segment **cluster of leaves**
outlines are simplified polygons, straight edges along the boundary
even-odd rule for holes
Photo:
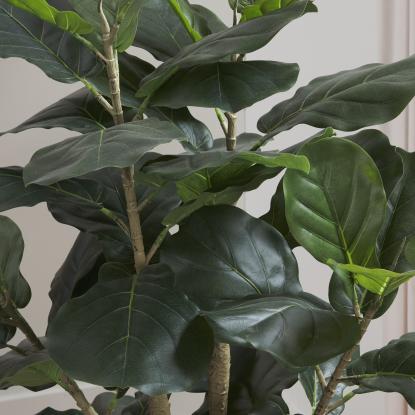
[[[115,47],[118,51],[122,102],[127,123],[113,126],[112,119],[96,98],[110,95],[101,55],[100,23],[96,0],[40,1],[0,0],[0,58],[20,57],[37,66],[56,82],[82,82],[83,88],[43,110],[7,133],[16,133],[33,128],[64,128],[81,134],[39,150],[25,167],[0,168],[0,212],[44,202],[58,222],[75,227],[81,231],[65,263],[53,279],[50,294],[52,305],[44,350],[36,352],[26,340],[0,358],[0,388],[20,385],[35,391],[59,383],[62,370],[77,379],[110,388],[133,388],[141,393],[118,399],[111,391],[99,396],[93,404],[98,414],[148,414],[147,396],[184,391],[206,391],[207,369],[215,341],[233,345],[229,414],[289,414],[281,393],[300,379],[314,409],[322,393],[316,369],[329,379],[342,354],[359,342],[361,334],[356,308],[364,312],[381,297],[380,317],[392,303],[400,286],[415,275],[415,156],[393,146],[381,131],[370,129],[339,138],[334,131],[354,131],[391,120],[404,110],[415,94],[415,56],[392,64],[374,64],[315,79],[259,119],[258,128],[262,133],[241,134],[235,153],[226,151],[225,139],[214,139],[208,127],[189,112],[190,105],[236,112],[294,85],[299,71],[298,64],[236,59],[265,46],[288,23],[317,8],[310,0],[229,2],[241,16],[240,23],[229,28],[207,8],[181,0],[104,1],[104,10],[112,24],[120,25]],[[357,384],[356,394],[379,390],[400,393],[415,407],[411,386],[415,376],[412,333],[379,350],[355,357],[332,399],[341,399],[346,388]],[[0,290],[19,309],[30,302],[30,290],[19,270],[24,241],[16,225],[5,217],[0,217]],[[165,238],[160,251],[138,276],[135,271],[120,169],[133,165],[145,250]],[[329,304],[302,290],[293,249],[301,245],[319,261],[333,268]],[[285,171],[267,214],[258,219],[233,206],[242,194]],[[271,138],[300,124],[326,129],[284,152],[260,150]],[[1,308],[0,345],[7,348],[16,331],[5,310]],[[157,68],[125,51],[132,45],[145,49],[162,63]],[[176,139],[184,146],[182,154],[162,155],[153,150]],[[147,115],[146,120],[134,120],[139,109]],[[196,414],[209,413],[205,404]],[[59,413],[48,407],[41,414]],[[340,414],[344,406],[338,406],[332,413]]]

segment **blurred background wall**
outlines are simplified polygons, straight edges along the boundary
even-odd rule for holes
[[[290,24],[268,46],[248,57],[252,59],[269,59],[300,63],[301,72],[297,87],[303,85],[316,76],[328,74],[372,62],[387,62],[404,57],[414,52],[415,30],[415,9],[413,0],[316,0],[320,10],[318,14],[308,15]],[[44,334],[50,303],[47,295],[50,282],[69,250],[77,234],[75,229],[56,223],[48,213],[44,204],[33,208],[21,208],[7,213],[22,229],[26,244],[22,270],[33,288],[33,298],[30,305],[23,312],[39,334]],[[50,80],[37,68],[18,58],[0,61],[0,131],[13,127],[39,110],[77,89],[80,85],[63,85]],[[414,329],[413,286],[402,290],[389,315],[383,322],[375,322],[362,346],[363,351],[375,348],[408,330]],[[32,153],[39,148],[74,134],[64,130],[33,130],[16,135],[7,135],[0,139],[0,166],[23,165],[28,162]],[[35,395],[17,387],[0,393],[0,415],[32,415],[49,405],[61,410],[73,407],[71,400],[57,388]],[[369,411],[378,415],[414,415],[397,394],[386,395],[378,393],[353,400],[344,415],[367,413]],[[326,298],[330,272],[328,268],[318,264],[303,249],[295,249],[299,259],[302,282],[305,289]],[[383,129],[390,137],[393,143],[412,150],[415,148],[414,127],[415,113],[411,105],[408,111]],[[242,203],[249,213],[259,216],[268,210],[270,198],[276,186],[276,180],[270,180],[257,190],[246,195]],[[291,97],[292,91],[268,99],[240,114],[240,131],[255,131],[257,118],[267,111],[279,100]],[[282,149],[311,135],[314,129],[301,126],[279,136],[269,147]],[[173,400],[173,415],[187,415],[198,407],[202,397],[188,394],[177,394]],[[310,413],[307,402],[299,386],[284,395],[293,403],[292,412]],[[230,23],[231,15],[226,0],[193,1],[211,8]],[[221,133],[212,111],[194,109],[194,113],[210,124],[216,135]],[[87,394],[92,396],[95,391],[93,387],[84,384]],[[131,51],[143,55],[139,50]]]

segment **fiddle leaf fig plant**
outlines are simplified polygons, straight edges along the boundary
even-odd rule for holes
[[[293,415],[293,403],[283,399],[283,391],[300,382],[310,403],[309,415],[341,414],[351,398],[376,391],[397,392],[415,409],[412,385],[415,378],[414,332],[360,355],[360,342],[373,320],[387,312],[401,286],[415,276],[415,155],[393,146],[381,131],[365,127],[386,123],[400,114],[415,95],[415,55],[391,64],[373,64],[317,78],[274,107],[258,119],[258,132],[238,131],[238,112],[295,85],[300,70],[296,63],[251,60],[249,54],[268,44],[291,22],[318,10],[312,0],[229,0],[229,22],[224,22],[207,7],[184,0],[0,0],[0,58],[19,57],[39,67],[51,80],[79,84],[79,89],[2,134],[2,140],[13,140],[13,134],[34,128],[71,130],[74,136],[36,151],[27,165],[0,167],[0,212],[45,203],[56,221],[79,229],[79,234],[63,265],[51,279],[51,306],[46,333],[35,333],[23,311],[32,298],[29,285],[20,270],[25,244],[18,226],[6,216],[0,216],[0,349],[0,390],[20,386],[36,392],[58,385],[73,397],[74,407],[63,412],[47,407],[37,415],[170,415],[170,396],[177,392],[205,393],[205,400],[194,415]],[[300,282],[317,275],[300,275],[294,249],[303,248],[332,273],[327,302],[304,290]],[[271,201],[270,211],[258,218],[235,206],[245,193],[278,176],[280,180],[274,195],[262,195]],[[318,128],[314,135],[282,151],[263,149],[264,145],[300,123]],[[215,138],[210,127],[191,113],[191,106],[209,108],[215,116],[224,134]],[[90,402],[77,382],[82,381],[102,387],[102,392]],[[133,55],[133,46],[153,55],[153,64]],[[26,337],[20,343],[14,338],[18,331]],[[169,153],[170,143],[176,141],[176,150]]]

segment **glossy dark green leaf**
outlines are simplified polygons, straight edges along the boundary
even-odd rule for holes
[[[49,185],[63,180],[81,176],[107,167],[126,167],[134,164],[147,152],[159,145],[175,140],[185,140],[184,133],[171,123],[152,119],[147,119],[143,121],[138,121],[112,127],[112,128],[67,139],[61,142],[44,148],[36,152],[24,170],[24,179],[26,184],[34,184]]]
[[[171,272],[164,267],[157,265],[146,268],[139,277],[133,275],[129,278],[117,275],[102,280],[81,297],[72,300],[62,307],[48,329],[47,343],[50,354],[68,373],[78,379],[105,386],[134,387],[147,394],[159,394],[188,389],[203,376],[206,371],[212,348],[212,340],[209,331],[201,327],[204,321],[197,318],[198,310],[184,295],[169,287],[164,287],[154,282],[154,275]]]
[[[91,25],[76,13],[72,11],[65,11],[59,10],[52,6],[45,0],[6,0],[12,5],[34,15],[42,20],[54,25],[65,31],[80,34],[85,34],[90,33],[93,29]]]
[[[360,339],[360,329],[355,317],[343,315],[337,312],[319,308],[312,302],[305,298],[288,296],[284,295],[274,295],[248,300],[230,302],[205,313],[207,319],[219,341],[241,346],[250,347],[268,352],[277,359],[290,367],[299,368],[319,364],[350,349]]]
[[[2,32],[0,43],[0,58],[20,57],[37,66],[41,69],[50,77],[60,82],[70,83],[75,82],[93,75],[102,69],[102,65],[97,60],[96,56],[70,34],[55,26],[51,25],[24,11],[12,6],[5,0],[0,0],[0,25]]]
[[[415,378],[415,357],[414,353],[415,345],[415,333],[409,333],[397,340],[392,341],[386,346],[380,349],[369,352],[363,355],[349,366],[347,370],[348,381],[361,387],[356,393],[365,393],[374,391],[393,392],[400,393],[406,400],[411,407],[415,409],[415,396],[413,392],[413,386]]]
[[[303,387],[309,401],[314,412],[322,396],[322,390],[320,382],[316,372],[316,367],[310,367],[299,374],[299,379]],[[323,375],[326,380],[330,379],[340,360],[340,357],[336,357],[318,365]],[[343,393],[346,387],[345,383],[339,383],[336,388],[336,390],[331,400],[332,404],[343,397]],[[330,415],[340,415],[344,410],[344,404],[333,411],[330,412]]]
[[[254,218],[238,208],[230,206],[207,207],[197,211],[180,226],[180,231],[168,240],[161,251],[161,261],[166,264],[175,272],[176,285],[203,308],[211,308],[217,303],[224,300],[239,299],[249,296],[285,293],[295,294],[301,291],[296,260],[285,241],[278,232],[262,221]]]
[[[10,219],[4,216],[0,216],[0,288],[8,294],[18,308],[22,308],[26,306],[30,300],[31,296],[31,291],[29,285],[20,273],[20,264],[22,259],[24,248],[24,241],[20,230],[16,224]]]
[[[0,357],[0,389],[7,389],[13,386],[22,386],[32,390],[44,389],[58,382],[60,377],[61,371],[59,367],[52,361],[46,350],[39,351],[34,349],[32,345],[26,340],[17,345],[26,355],[21,354],[15,351],[11,351],[5,354]]]
[[[207,31],[211,33],[215,33],[227,29],[226,25],[215,13],[206,7],[196,4],[190,4],[190,6],[196,19],[200,21],[204,20],[207,27]],[[202,32],[202,34],[209,34],[206,32]]]
[[[301,0],[292,6],[254,21],[245,23],[206,37],[199,41],[185,48],[159,67],[156,71],[144,79],[138,94],[140,96],[147,96],[151,95],[163,84],[180,69],[184,69],[203,64],[215,63],[230,55],[238,53],[247,53],[252,52],[264,46],[284,27],[293,20],[302,16],[308,3],[308,0]]]
[[[46,108],[36,114],[18,126],[10,130],[6,131],[1,134],[12,133],[17,133],[34,128],[43,128],[47,129],[59,127],[82,133],[87,133],[92,132],[113,126],[113,120],[111,115],[98,102],[93,94],[86,89],[81,89]]]
[[[97,281],[99,269],[104,263],[105,259],[101,245],[95,236],[87,233],[80,233],[66,259],[56,274],[51,284],[49,295],[52,305],[49,315],[49,320],[53,319],[58,311],[70,298],[82,295]]]
[[[328,126],[345,131],[352,131],[371,125],[381,124],[389,121],[399,115],[412,99],[415,94],[415,56],[390,64],[373,64],[327,76],[315,79],[307,86],[299,89],[292,98],[279,104],[259,120],[258,127],[260,131],[265,132],[270,136],[289,129],[299,124],[306,124],[322,128]]]
[[[118,51],[122,52],[132,45],[137,31],[138,20],[141,9],[145,0],[119,0],[115,1],[111,0],[105,0],[103,5],[105,14],[111,26],[116,24],[120,26],[117,35],[116,47]],[[70,2],[76,11],[95,27],[97,33],[101,33],[101,21],[98,12],[98,0],[70,0]]]
[[[148,404],[149,397],[139,393],[137,393],[135,397],[127,395],[115,401],[115,394],[110,392],[103,392],[94,399],[93,404],[94,409],[97,411],[98,415],[108,415],[109,408],[113,408],[111,414],[112,415],[149,415]]]
[[[233,346],[231,349],[231,361],[230,386],[228,404],[228,414],[285,415],[289,413],[288,409],[281,396],[282,392],[295,384],[298,377],[297,371],[290,369],[278,362],[268,353],[246,348]],[[202,406],[198,411],[192,415],[208,415],[207,399]]]
[[[163,61],[174,56],[182,49],[186,46],[191,45],[194,41],[184,26],[176,12],[167,0],[153,0],[145,3],[140,13],[137,34],[133,45],[143,48],[152,54],[159,60]],[[214,16],[212,12],[207,12],[205,8],[197,8],[189,3],[187,0],[179,0],[179,5],[189,21],[191,27],[203,36],[211,33],[223,27],[218,17]]]
[[[299,71],[298,65],[266,61],[250,61],[236,63],[222,62],[194,67],[179,71],[162,86],[152,97],[151,101],[154,105],[175,108],[180,108],[187,105],[201,107],[218,108],[235,113],[258,102],[278,92],[286,91],[293,86],[297,79]]]
[[[150,107],[146,110],[146,114],[150,117],[154,117],[161,120],[170,121],[183,131],[184,135],[187,137],[187,141],[181,144],[187,149],[195,152],[209,150],[213,144],[213,137],[211,132],[207,126],[191,114],[188,108],[185,107],[177,109],[154,107]]]
[[[357,145],[347,140],[335,138],[310,141],[299,152],[309,158],[311,171],[309,175],[289,169],[284,178],[284,187],[287,220],[291,232],[297,241],[303,246],[318,260],[325,263],[330,259],[343,263],[350,263],[366,265],[373,261],[377,238],[383,223],[386,205],[386,198],[380,174],[373,160]]]
[[[10,325],[4,324],[0,324],[0,349],[1,349],[5,348],[8,342],[13,338],[16,333],[16,327]],[[0,317],[8,319],[6,315],[2,316],[1,311],[0,313]]]

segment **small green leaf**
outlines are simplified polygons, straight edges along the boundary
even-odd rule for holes
[[[46,350],[39,351],[34,349],[28,341],[25,340],[18,345],[18,348],[27,354],[23,355],[15,351],[11,351],[0,357],[0,389],[7,389],[13,386],[22,386],[34,390],[45,389],[52,386],[60,381],[61,369],[52,361]]]
[[[21,274],[20,269],[20,264],[22,259],[24,248],[24,241],[20,230],[16,224],[10,219],[4,216],[0,216],[0,290],[11,298],[18,308],[22,308],[26,306],[30,300],[31,296],[31,291],[28,284]]]
[[[363,287],[373,293],[380,296],[387,296],[397,289],[401,285],[407,282],[415,276],[415,270],[410,271],[403,273],[397,273],[389,270],[376,268],[368,268],[352,264],[339,264],[332,260],[329,260],[328,263],[334,270],[339,269],[353,274],[353,277],[356,282]]]
[[[126,167],[134,164],[148,151],[153,149],[157,146],[175,140],[185,141],[184,133],[172,123],[153,119],[133,122],[113,127],[112,128],[67,139],[61,142],[44,148],[35,153],[30,162],[24,170],[24,178],[26,185],[34,184],[49,185],[63,180],[81,176],[91,172],[103,169],[107,167]]]
[[[53,7],[45,0],[6,0],[12,5],[30,13],[47,22],[57,26],[62,30],[82,35],[83,34],[87,34],[93,31],[92,26],[85,20],[75,12],[71,11],[61,11]]]
[[[72,409],[64,411],[59,411],[54,409],[50,407],[46,408],[40,412],[35,415],[83,415],[81,414],[83,413],[78,410]]]
[[[278,92],[286,91],[293,86],[297,79],[299,71],[298,65],[264,61],[250,61],[237,63],[223,62],[199,66],[179,71],[159,89],[151,99],[153,105],[177,108],[188,106],[215,108],[216,107],[226,111],[237,112],[256,103]]]
[[[241,299],[248,296],[277,294],[282,292],[296,294],[302,290],[298,280],[298,270],[296,261],[290,249],[279,233],[259,219],[255,219],[238,208],[230,206],[218,206],[201,209],[180,226],[180,231],[169,239],[164,245],[161,252],[161,261],[169,266],[174,271],[177,285],[202,308],[210,308],[220,301],[234,299]]]
[[[347,369],[347,380],[356,385],[361,386],[355,393],[365,393],[377,391],[390,392],[396,392],[401,394],[412,408],[415,409],[415,396],[413,392],[413,387],[415,379],[415,357],[414,353],[415,345],[415,333],[409,333],[397,340],[392,341],[386,346],[380,349],[369,352],[361,356],[361,358],[353,362]]]
[[[299,124],[307,124],[316,127],[323,128],[329,125],[336,129],[346,131],[352,131],[371,125],[381,124],[391,120],[401,113],[415,95],[415,55],[406,59],[390,64],[373,64],[328,76],[317,78],[307,86],[300,88],[292,98],[277,105],[268,113],[259,119],[258,126],[259,131],[268,133],[268,138]]]
[[[94,400],[92,405],[99,415],[108,415],[110,407],[112,410],[111,415],[148,415],[148,405],[149,397],[138,392],[135,397],[131,396],[124,396],[120,399],[116,399],[116,394],[109,392],[104,392],[97,396]]]

